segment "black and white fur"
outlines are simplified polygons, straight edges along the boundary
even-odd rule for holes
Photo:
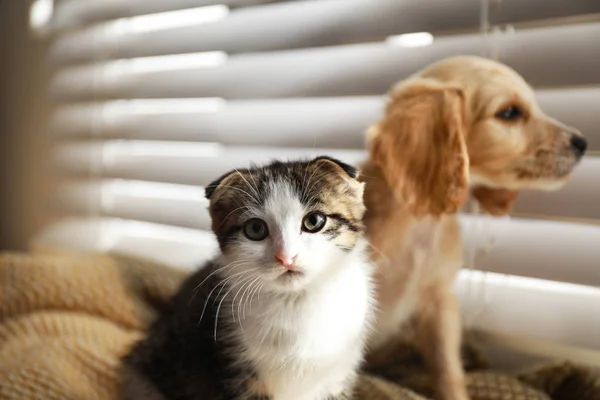
[[[368,258],[362,222],[364,207],[362,200],[363,185],[356,180],[357,173],[354,168],[328,157],[320,157],[307,162],[276,162],[264,167],[230,172],[206,188],[215,233],[222,253],[188,279],[150,330],[147,338],[138,343],[124,359],[123,397],[128,400],[207,400],[333,400],[350,399],[374,312],[371,277],[371,263]],[[254,217],[266,222],[270,235],[263,240],[255,241],[245,236],[244,225]],[[319,213],[327,219],[322,229],[313,233],[304,231],[305,218],[312,213]]]

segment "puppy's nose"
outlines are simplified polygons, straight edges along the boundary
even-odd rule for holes
[[[578,156],[583,156],[586,150],[588,145],[587,141],[584,137],[576,135],[572,135],[570,142],[571,146],[575,152]]]

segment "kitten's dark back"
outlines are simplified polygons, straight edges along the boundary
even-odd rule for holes
[[[232,370],[232,363],[227,356],[227,341],[221,338],[215,343],[213,332],[216,310],[212,303],[221,300],[214,291],[201,319],[202,312],[212,289],[219,283],[215,275],[208,277],[217,266],[211,262],[187,279],[156,322],[150,327],[147,339],[136,344],[132,350],[123,360],[127,375],[136,375],[146,381],[142,385],[151,385],[146,389],[150,392],[154,389],[161,393],[157,399],[183,400],[188,399],[230,399],[234,397],[233,393],[229,394],[230,387],[222,387],[228,376],[238,375],[239,372]],[[148,398],[140,395],[140,390],[145,390],[138,384],[132,383],[133,387],[125,388],[124,400]],[[127,391],[132,391],[132,397],[128,397]]]

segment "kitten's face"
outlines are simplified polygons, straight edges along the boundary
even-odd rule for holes
[[[343,267],[344,260],[356,245],[363,232],[362,218],[365,210],[363,203],[363,185],[356,180],[356,169],[330,158],[318,158],[308,162],[275,162],[265,167],[231,172],[212,184],[207,189],[214,232],[217,236],[224,260],[228,265],[223,271],[232,284],[253,286],[259,284],[269,290],[287,292],[301,290],[320,276],[334,268]]]

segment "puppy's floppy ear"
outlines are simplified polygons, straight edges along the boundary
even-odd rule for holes
[[[391,92],[385,115],[381,120],[369,130],[370,159],[381,169],[385,179],[397,198],[403,202],[415,216],[429,215],[437,216],[447,213],[455,213],[468,197],[468,175],[469,161],[465,141],[465,107],[464,94],[459,87],[445,85],[428,79],[412,80],[397,87]]]
[[[472,190],[473,195],[480,205],[483,210],[493,216],[500,216],[509,213],[512,206],[518,195],[518,191],[505,189],[495,189],[482,186],[478,186]]]

